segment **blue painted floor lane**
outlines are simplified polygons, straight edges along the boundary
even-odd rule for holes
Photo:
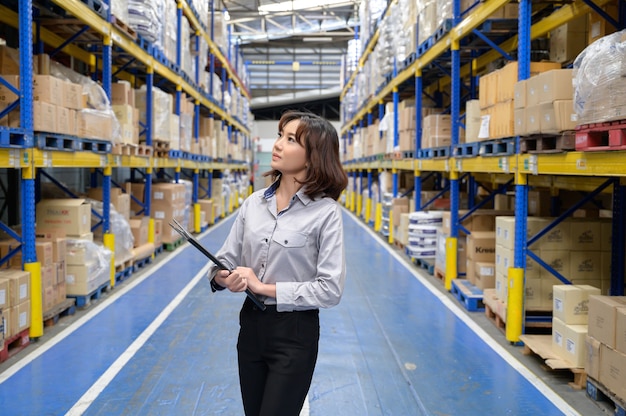
[[[344,214],[348,276],[343,300],[337,307],[321,311],[320,353],[309,396],[310,415],[558,415],[563,414],[546,397],[498,354],[411,273],[411,265],[399,260],[349,214]],[[244,295],[224,292],[212,295],[207,279],[201,279],[165,321],[95,399],[84,415],[242,415],[237,372],[235,347],[238,328],[238,313]],[[146,328],[207,263],[192,247],[187,247],[157,271],[64,340],[54,346],[0,385],[0,415],[60,415],[69,410],[115,360]],[[232,216],[210,231],[202,240],[210,251],[217,251],[234,220]]]
[[[187,247],[184,251],[177,253],[177,257],[162,266],[160,270],[120,298],[66,338],[54,346],[0,385],[0,409],[12,415],[58,415],[63,414],[72,407],[75,403],[141,333],[206,263],[205,259],[191,247]]]

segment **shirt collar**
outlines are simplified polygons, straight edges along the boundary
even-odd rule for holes
[[[266,200],[268,200],[275,195],[277,189],[280,183],[280,175],[265,191],[263,195]],[[297,191],[296,195],[304,205],[308,205],[311,200],[309,196],[305,194],[303,186]]]

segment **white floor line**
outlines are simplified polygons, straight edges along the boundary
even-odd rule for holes
[[[81,416],[99,395],[110,383],[115,377],[158,329],[163,323],[201,279],[205,277],[211,265],[207,264],[185,287],[163,310],[147,328],[142,333],[120,356],[92,386],[65,415],[68,416]]]
[[[180,251],[170,254],[168,257],[146,273],[144,273],[132,281],[121,289],[115,291],[108,297],[83,316],[78,319],[67,328],[56,335],[39,348],[30,353],[0,374],[0,385],[24,367],[26,366],[67,337],[77,330],[118,299],[155,273],[163,266],[176,257],[174,254],[178,255],[183,250],[191,247],[188,243],[184,243]],[[221,226],[225,221],[221,221],[197,237],[198,239],[202,239],[211,232]]]
[[[500,356],[534,386],[541,393],[557,407],[562,412],[566,415],[577,416],[581,415],[573,408],[548,385],[544,382],[499,344],[483,329],[475,322],[461,309],[459,305],[451,301],[446,295],[441,293],[433,284],[412,267],[407,267],[414,277],[418,280],[434,295],[452,312],[483,340]],[[369,233],[374,238],[378,239],[380,236],[353,214],[344,208],[344,210],[352,216],[356,223]],[[389,245],[381,244],[387,251],[404,264],[408,264],[407,259],[401,256]]]

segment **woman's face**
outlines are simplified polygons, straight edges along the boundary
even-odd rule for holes
[[[284,175],[296,175],[302,172],[306,169],[306,151],[304,147],[296,141],[296,130],[300,122],[299,120],[292,120],[283,126],[283,130],[279,132],[279,136],[274,144],[271,163],[271,168],[279,171]]]

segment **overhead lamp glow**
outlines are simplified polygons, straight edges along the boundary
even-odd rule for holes
[[[281,2],[263,5],[258,7],[259,14],[266,14],[278,12],[281,12],[310,9],[320,7],[336,5],[344,3],[349,4],[352,2],[344,0],[288,0]]]
[[[330,37],[317,37],[311,36],[313,37],[303,37],[302,40],[304,42],[332,42],[334,38]]]

